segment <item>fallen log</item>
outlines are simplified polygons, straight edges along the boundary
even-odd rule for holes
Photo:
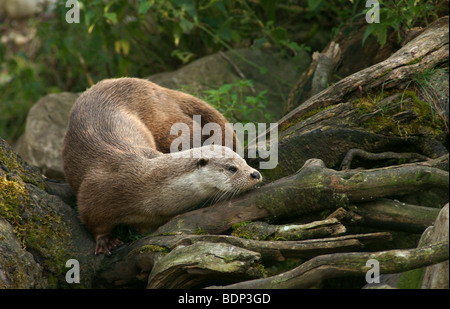
[[[160,287],[183,288],[201,285],[204,279],[202,275],[206,272],[210,272],[218,283],[222,280],[233,281],[239,281],[246,276],[257,276],[262,275],[253,268],[255,263],[263,262],[267,265],[293,258],[308,259],[320,255],[332,253],[363,250],[365,245],[375,242],[385,242],[391,240],[391,234],[386,232],[377,233],[359,234],[299,241],[262,241],[245,239],[233,236],[221,235],[185,235],[163,236],[148,236],[116,250],[114,255],[104,262],[102,269],[98,273],[96,281],[96,287],[128,287],[142,287],[146,285],[153,288]],[[233,264],[218,266],[210,265],[209,258],[216,259],[219,264],[226,260],[242,267],[234,276],[230,268]],[[179,281],[175,284],[173,279],[166,279],[184,275],[186,280]],[[196,265],[185,273],[184,268],[189,268],[189,265]],[[197,275],[201,276],[198,278],[189,278]],[[179,249],[191,247],[193,248],[181,250]],[[147,278],[152,274],[147,283]],[[195,273],[192,268],[196,269]]]
[[[260,221],[256,222],[245,223],[233,229],[232,235],[249,239],[262,240],[300,240],[318,238],[329,236],[334,236],[344,234],[346,230],[345,226],[339,222],[339,220],[335,218],[334,218],[311,222],[306,224],[297,224],[275,225]]]
[[[200,241],[188,246],[180,246],[171,251],[164,259],[161,259],[156,263],[149,276],[147,288],[193,288],[208,282],[234,282],[252,278],[258,278],[262,277],[262,269],[256,264],[260,259],[260,254],[224,243],[211,243]]]
[[[360,203],[351,207],[351,210],[363,217],[363,225],[390,230],[399,230],[401,231],[420,234],[424,232],[427,227],[432,225],[439,213],[440,209],[407,204],[395,200],[385,199],[380,199],[375,201],[364,203]]]
[[[365,276],[372,266],[367,266],[368,260],[374,260],[379,262],[380,272],[382,274],[396,273],[435,264],[449,259],[449,245],[448,241],[438,243],[414,249],[404,250],[393,250],[370,253],[341,253],[319,256],[310,260],[291,270],[271,277],[247,281],[225,286],[214,286],[209,288],[242,289],[267,289],[308,288],[315,286],[323,280],[331,278],[354,276]]]
[[[430,188],[439,188],[448,189],[449,183],[449,175],[446,171],[420,164],[411,164],[368,170],[360,170],[338,171],[326,168],[321,160],[314,159],[308,161],[296,174],[278,180],[229,201],[223,201],[209,207],[192,211],[178,216],[156,230],[152,235],[160,235],[166,233],[180,232],[188,234],[200,230],[206,233],[217,234],[228,231],[234,224],[266,218],[290,218],[328,209],[334,210],[340,207],[348,207],[349,203],[364,202],[395,195],[396,196],[412,193]]]

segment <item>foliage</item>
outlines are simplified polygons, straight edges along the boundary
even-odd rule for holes
[[[381,22],[377,23],[375,22],[370,24],[367,28],[363,36],[362,44],[364,44],[369,35],[374,35],[377,39],[378,43],[382,46],[386,43],[388,31],[391,27],[396,30],[399,42],[401,41],[403,33],[412,28],[419,25],[426,25],[431,21],[438,17],[433,4],[436,1],[414,0],[380,0],[379,18]],[[368,7],[362,14],[367,14],[373,7]]]
[[[31,27],[37,28],[37,36],[41,45],[39,51],[33,55],[8,51],[7,47],[0,42],[0,135],[14,141],[22,132],[27,111],[39,98],[48,93],[64,91],[81,92],[91,85],[105,78],[125,76],[145,77],[158,72],[173,70],[200,57],[223,50],[232,50],[243,47],[263,48],[268,46],[277,48],[293,58],[293,63],[301,50],[311,51],[306,42],[320,29],[335,30],[365,13],[363,0],[150,0],[80,0],[80,23],[66,23],[66,0],[58,0],[52,17],[31,19]],[[381,24],[370,24],[365,34],[364,40],[370,35],[376,35],[380,43],[385,43],[387,30],[391,28],[401,30],[431,21],[434,17],[433,6],[435,1],[407,0],[383,1],[381,11]],[[245,120],[263,104],[265,94],[255,94],[235,100],[243,86],[239,82],[204,94],[224,112],[235,116],[239,115]],[[241,106],[242,101],[252,102],[256,97],[260,102],[250,106],[248,110]],[[298,32],[305,31],[305,24],[307,28],[307,36],[299,39]],[[261,74],[267,73],[266,67],[258,67]]]
[[[33,103],[47,93],[64,91],[79,92],[100,80],[106,78],[125,76],[144,77],[157,72],[173,70],[190,61],[215,52],[253,45],[258,48],[268,44],[276,46],[292,55],[298,51],[307,48],[289,39],[288,32],[281,23],[292,14],[286,10],[279,10],[275,4],[286,1],[264,1],[256,2],[245,0],[234,1],[230,0],[181,0],[167,1],[145,0],[80,0],[80,23],[66,23],[66,15],[68,11],[65,0],[58,0],[53,17],[44,21],[36,19],[33,26],[37,28],[37,34],[42,46],[33,60],[25,55],[8,55],[7,46],[0,44],[0,61],[4,63],[0,69],[7,72],[9,78],[0,78],[1,121],[0,135],[16,140],[22,131],[26,113]],[[264,74],[264,67],[259,69]]]
[[[195,93],[188,87],[184,87],[180,90],[190,93],[204,100],[213,106],[232,122],[238,122],[245,123],[250,122],[254,119],[265,119],[268,123],[271,119],[271,115],[264,112],[267,101],[266,95],[268,91],[264,90],[259,93],[255,93],[253,82],[250,80],[239,80],[235,82],[223,85],[217,89],[213,89],[205,90],[200,93]]]
[[[284,28],[275,24],[274,19],[267,20],[266,15],[273,16],[275,7],[266,5],[263,10],[245,0],[236,1],[226,0],[183,0],[167,1],[145,0],[111,0],[106,3],[102,0],[89,0],[81,1],[81,24],[66,24],[65,19],[66,9],[63,4],[65,0],[62,0],[56,11],[60,18],[53,18],[40,29],[39,36],[46,42],[43,52],[49,57],[48,62],[53,58],[60,66],[58,70],[59,81],[53,81],[63,89],[68,90],[61,81],[72,80],[69,88],[79,91],[83,90],[91,80],[95,82],[106,77],[123,76],[143,76],[162,71],[172,70],[196,58],[224,49],[234,49],[233,45],[238,44],[245,40],[257,41],[260,45],[269,40],[277,46],[286,48],[293,52],[303,48],[290,41]]]
[[[0,76],[0,136],[8,135],[11,139],[17,139],[25,127],[26,113],[36,99],[45,94],[41,81],[38,78],[39,70],[29,61],[25,55],[20,53],[13,57],[6,59],[1,56],[5,54],[1,50],[3,46],[0,43],[0,64],[3,63],[0,67],[0,71],[12,72],[14,74],[5,74]]]

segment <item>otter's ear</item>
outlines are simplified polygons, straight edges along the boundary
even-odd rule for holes
[[[200,158],[197,162],[197,167],[202,167],[208,164],[209,159],[205,158]]]

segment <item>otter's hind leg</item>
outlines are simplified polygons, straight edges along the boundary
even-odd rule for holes
[[[100,193],[106,191],[98,182],[94,181],[88,176],[82,183],[78,192],[77,201],[80,220],[94,237],[96,244],[95,253],[96,255],[102,253],[107,255],[111,255],[111,250],[123,243],[123,242],[116,238],[112,237],[111,233],[117,224],[117,214],[113,212],[113,208],[110,207],[112,201],[107,201],[102,198],[98,198],[103,195]],[[106,194],[107,197],[110,194]]]

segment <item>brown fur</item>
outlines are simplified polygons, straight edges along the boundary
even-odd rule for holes
[[[228,153],[232,158],[214,158],[209,155],[204,155],[200,158],[174,158],[169,152],[171,143],[178,136],[170,135],[170,129],[173,124],[181,122],[189,125],[192,133],[192,115],[202,115],[202,125],[209,122],[217,123],[224,129],[226,119],[213,108],[204,102],[190,95],[164,88],[145,80],[130,78],[122,78],[102,81],[82,94],[73,107],[64,142],[63,157],[64,169],[67,180],[77,194],[79,211],[81,220],[94,235],[97,242],[96,252],[109,253],[119,242],[110,238],[110,234],[115,225],[126,224],[141,227],[156,228],[174,216],[188,210],[194,206],[215,195],[221,195],[227,192],[244,191],[262,180],[259,173],[247,165],[244,160],[228,148],[221,146],[213,146],[214,153]],[[237,168],[236,173],[229,170],[230,166]],[[192,150],[185,152],[191,154]]]

